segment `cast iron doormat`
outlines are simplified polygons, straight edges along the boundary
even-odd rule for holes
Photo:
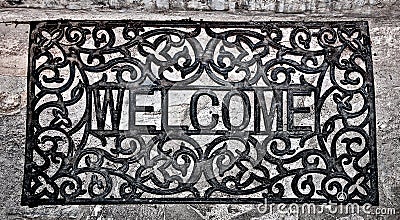
[[[256,203],[266,201],[276,203],[378,203],[375,127],[374,93],[370,42],[367,22],[255,22],[133,21],[46,21],[31,23],[28,79],[29,83],[26,158],[22,203],[31,206],[49,204],[189,203]]]

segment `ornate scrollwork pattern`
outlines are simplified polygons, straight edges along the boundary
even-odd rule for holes
[[[28,80],[29,84],[26,159],[22,203],[31,206],[46,204],[85,204],[190,202],[221,203],[241,202],[249,203],[269,201],[274,202],[378,203],[375,127],[374,93],[370,43],[367,22],[326,22],[306,23],[284,22],[208,22],[178,21],[165,22],[137,21],[50,21],[31,23]]]

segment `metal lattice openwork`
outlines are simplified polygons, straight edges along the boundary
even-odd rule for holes
[[[23,205],[62,204],[164,203],[255,203],[262,202],[369,203],[378,204],[373,75],[368,27],[367,22],[262,22],[126,21],[44,21],[31,23],[28,82],[28,118],[25,172],[22,201]]]

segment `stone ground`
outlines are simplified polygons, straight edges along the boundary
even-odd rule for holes
[[[346,1],[308,1],[303,4],[299,1],[213,1],[181,1],[164,1],[160,0],[140,2],[135,1],[99,0],[95,1],[39,0],[10,0],[0,2],[0,43],[0,208],[0,219],[400,219],[400,134],[400,79],[399,75],[400,65],[400,3],[394,0],[370,1],[366,0]],[[398,214],[392,215],[341,214],[337,215],[326,213],[319,215],[260,213],[255,205],[140,205],[76,206],[44,206],[33,208],[24,207],[20,205],[24,158],[26,107],[26,77],[29,25],[23,22],[33,20],[62,19],[140,19],[153,20],[188,19],[249,21],[254,20],[299,20],[304,21],[349,20],[369,20],[372,47],[376,94],[377,136],[380,207],[395,208]],[[23,23],[16,24],[11,21],[18,21]]]

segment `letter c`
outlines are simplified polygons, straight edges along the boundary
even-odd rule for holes
[[[212,106],[217,106],[219,105],[219,101],[215,93],[209,90],[199,90],[191,97],[190,108],[190,116],[191,122],[194,128],[198,130],[210,130],[214,128],[218,123],[219,114],[212,114],[212,120],[210,124],[208,125],[201,125],[199,122],[197,115],[197,107],[199,98],[204,95],[210,97],[212,101]]]

